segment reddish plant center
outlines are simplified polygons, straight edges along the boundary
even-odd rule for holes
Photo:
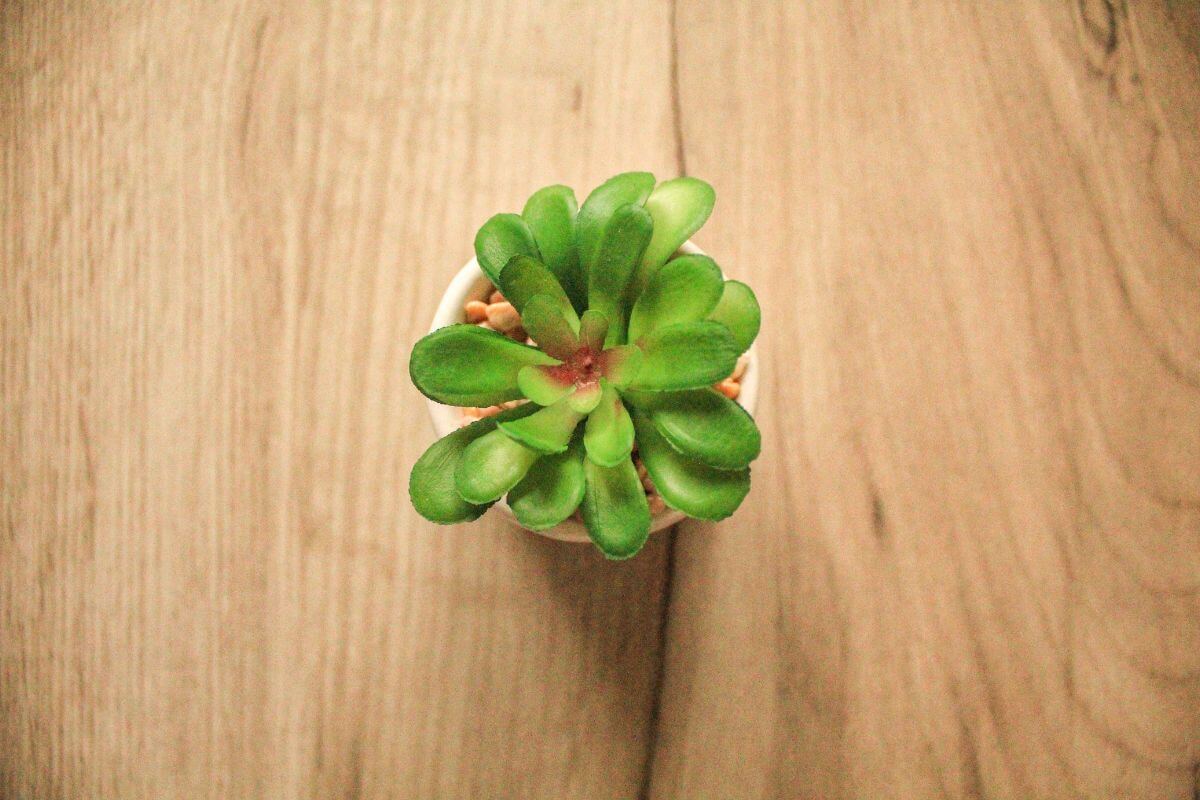
[[[605,373],[604,369],[606,361],[601,354],[586,346],[582,346],[558,365],[547,367],[546,372],[562,387],[574,386],[579,389],[594,386]]]
[[[598,381],[602,375],[600,355],[586,345],[578,349],[563,365],[569,368],[573,376],[573,381],[576,385],[581,386]]]

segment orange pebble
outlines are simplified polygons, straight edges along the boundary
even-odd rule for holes
[[[491,294],[489,298],[489,304],[495,304],[505,302],[505,298],[499,290],[494,290]]]
[[[487,304],[481,301],[475,300],[467,302],[464,307],[466,321],[470,323],[477,323],[486,319],[487,313]]]
[[[740,393],[740,383],[731,379],[727,379],[722,381],[714,387],[718,391],[727,397],[732,400],[736,400]]]
[[[518,313],[511,303],[504,301],[488,305],[486,310],[487,320],[494,329],[503,332],[511,331],[520,326],[521,321]]]
[[[651,514],[659,514],[666,510],[666,506],[662,497],[656,494],[652,494],[647,497],[648,504]]]

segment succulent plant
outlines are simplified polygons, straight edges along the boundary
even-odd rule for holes
[[[534,347],[484,328],[462,323],[435,330],[415,344],[410,361],[411,380],[424,395],[443,404],[483,407],[521,399],[530,401],[468,425],[436,441],[413,466],[409,494],[417,511],[432,522],[448,524],[476,519],[504,495],[519,523],[533,530],[547,530],[580,510],[590,538],[609,559],[627,558],[639,552],[649,533],[652,515],[632,457],[635,450],[666,505],[698,519],[720,520],[734,512],[750,489],[750,463],[760,454],[760,433],[748,412],[710,387],[728,376],[758,334],[761,312],[752,290],[743,283],[724,279],[715,261],[704,255],[676,255],[678,249],[709,218],[716,195],[707,183],[687,176],[657,184],[648,172],[618,174],[594,190],[579,209],[571,188],[551,185],[533,194],[520,214],[498,214],[483,224],[474,241],[478,264],[518,312]]]

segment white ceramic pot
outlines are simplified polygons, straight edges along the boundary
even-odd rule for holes
[[[430,331],[465,321],[464,304],[472,299],[485,300],[492,290],[491,282],[482,272],[476,259],[472,258],[458,272],[448,286],[437,308]],[[752,415],[755,409],[759,379],[757,354],[753,346],[748,352],[748,364],[743,376],[738,402]],[[438,437],[442,437],[458,429],[462,414],[458,407],[443,405],[431,400],[427,402],[433,426]],[[550,529],[536,532],[544,536],[569,542],[590,542],[585,526],[573,519],[569,519]],[[682,512],[669,509],[652,517],[651,533],[667,528],[686,518]],[[520,525],[503,499],[493,507],[515,524]],[[703,254],[702,250],[688,241],[678,251],[687,254]]]

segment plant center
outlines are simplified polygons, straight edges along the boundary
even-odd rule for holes
[[[597,381],[601,376],[599,355],[593,350],[586,346],[580,348],[568,359],[568,363],[575,375],[575,383],[580,386]]]

